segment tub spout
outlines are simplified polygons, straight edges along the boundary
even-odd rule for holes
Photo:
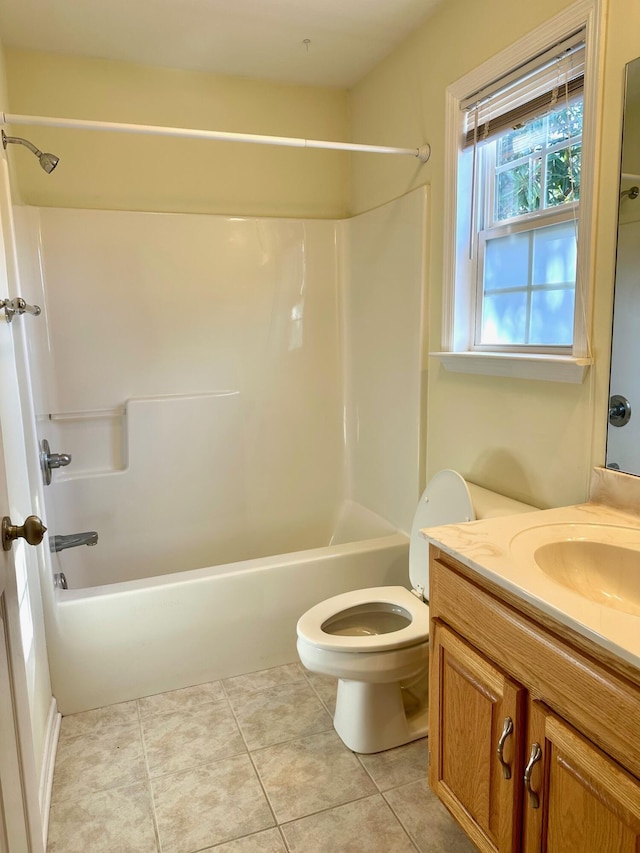
[[[86,532],[64,535],[55,535],[50,538],[50,550],[53,552],[58,552],[66,549],[83,545],[92,546],[96,545],[98,541],[98,534],[95,530]]]

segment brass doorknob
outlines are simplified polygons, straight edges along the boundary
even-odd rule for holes
[[[47,529],[42,522],[37,516],[32,515],[27,517],[21,526],[13,525],[9,516],[5,516],[2,521],[1,533],[3,550],[7,551],[11,550],[13,542],[19,538],[23,538],[31,545],[37,545],[41,543]]]

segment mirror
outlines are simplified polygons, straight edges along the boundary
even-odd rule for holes
[[[626,70],[626,86],[621,163],[620,195],[614,305],[612,355],[610,382],[609,421],[607,439],[606,466],[640,476],[640,58],[628,64]]]

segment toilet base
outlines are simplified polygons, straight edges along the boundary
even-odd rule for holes
[[[338,684],[334,728],[347,747],[355,752],[368,754],[384,751],[410,742],[428,734],[428,710],[426,704],[407,712],[399,682],[376,683],[339,679]]]

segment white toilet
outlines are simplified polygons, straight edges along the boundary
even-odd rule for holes
[[[474,520],[475,514],[469,489],[463,478],[454,470],[442,470],[431,479],[420,500],[413,521],[409,552],[409,571],[413,591],[396,586],[361,589],[331,597],[315,606],[302,615],[297,624],[297,647],[301,662],[310,671],[337,677],[338,684],[334,728],[345,744],[356,753],[375,753],[401,745],[427,735],[427,701],[429,608],[424,599],[428,594],[429,557],[428,544],[418,531],[422,528]]]

